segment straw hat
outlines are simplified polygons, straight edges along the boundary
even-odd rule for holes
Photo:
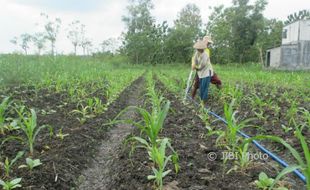
[[[206,49],[207,47],[206,43],[204,41],[200,40],[196,42],[193,47],[196,49]]]
[[[211,38],[211,36],[207,36],[207,35],[203,37],[203,41],[207,42],[206,41],[209,43],[213,44],[214,43]]]

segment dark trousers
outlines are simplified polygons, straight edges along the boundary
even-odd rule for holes
[[[199,78],[197,72],[194,79],[194,82],[192,88],[192,98],[194,98],[196,94],[198,89],[199,89]],[[219,88],[221,87],[222,83],[217,74],[214,72],[213,76],[211,78],[211,83],[215,85]]]

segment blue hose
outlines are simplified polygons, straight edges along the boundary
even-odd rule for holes
[[[267,154],[274,160],[280,164],[284,167],[288,167],[289,165],[283,160],[277,156],[261,145],[255,140],[251,141],[256,145],[256,147],[260,149],[263,152]],[[209,109],[205,108],[208,114],[212,115],[223,122],[227,125],[227,121],[213,112],[208,110]],[[296,175],[305,183],[306,183],[306,179],[304,175],[298,170],[297,169],[293,171],[295,175]],[[238,134],[244,137],[245,138],[251,138],[248,135],[238,130]],[[187,95],[188,99],[189,99],[194,103],[199,106],[199,103],[198,103],[191,98],[191,97]]]

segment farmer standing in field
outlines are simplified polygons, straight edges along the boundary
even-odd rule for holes
[[[211,63],[209,58],[205,50],[207,48],[207,44],[204,41],[200,40],[195,43],[193,47],[197,50],[194,55],[192,59],[192,70],[196,70],[198,72],[196,72],[198,76],[200,93],[200,97],[204,104],[205,106],[208,96],[208,91],[209,85],[211,81],[211,77],[213,76],[213,71]]]
[[[207,47],[205,48],[205,52],[206,52],[210,60],[210,51],[209,46],[214,43],[213,42],[211,38],[212,37],[206,36],[204,36],[203,41],[204,42],[206,43]],[[192,93],[192,97],[194,100],[194,98],[199,87],[199,78],[197,74],[197,72],[194,79],[194,81]],[[221,89],[221,85],[222,85],[221,81],[216,73],[214,72],[212,77],[211,78],[211,83],[217,85],[215,86],[219,89]],[[211,67],[213,70],[212,66],[211,64]]]

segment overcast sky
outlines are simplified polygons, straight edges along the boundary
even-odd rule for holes
[[[62,19],[62,28],[58,39],[56,45],[57,52],[71,53],[74,50],[70,42],[66,37],[66,31],[68,24],[74,20],[79,20],[86,25],[87,36],[91,39],[96,47],[104,40],[112,37],[116,37],[120,36],[121,32],[125,30],[124,24],[121,20],[122,16],[126,14],[126,7],[128,4],[128,0],[39,0],[0,0],[0,53],[8,53],[19,49],[9,42],[14,36],[18,36],[22,33],[28,33],[32,34],[41,29],[35,24],[42,22],[42,18],[39,14],[43,12],[48,14],[51,18],[58,17]],[[168,21],[169,25],[171,26],[179,11],[188,3],[194,3],[200,8],[203,22],[206,23],[210,13],[209,6],[217,6],[223,4],[230,7],[232,0],[153,0],[154,8],[152,11],[153,16],[156,18],[157,22]],[[288,14],[304,9],[310,9],[310,0],[270,0],[264,13],[267,18],[275,18],[285,20]]]

